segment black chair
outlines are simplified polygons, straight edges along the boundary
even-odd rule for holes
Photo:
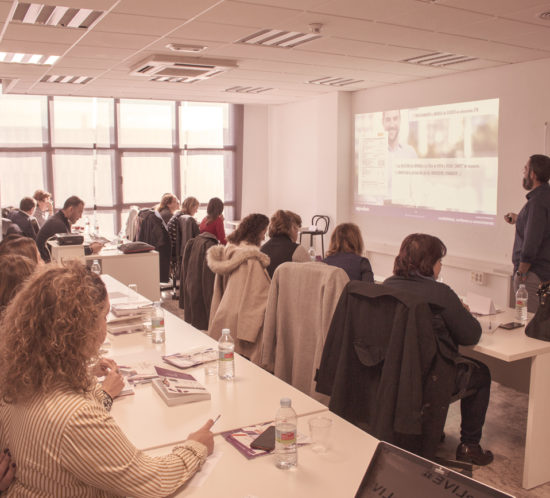
[[[300,231],[300,243],[301,245],[303,235],[310,235],[310,246],[313,246],[313,236],[321,236],[322,252],[322,257],[324,260],[324,236],[328,231],[330,220],[329,216],[323,215],[313,215],[311,222],[311,226],[316,226],[315,230],[306,230]]]

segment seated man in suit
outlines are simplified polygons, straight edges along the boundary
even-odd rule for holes
[[[43,260],[46,262],[50,262],[50,254],[46,244],[47,240],[56,234],[61,233],[71,233],[71,225],[81,218],[84,208],[84,201],[76,196],[71,196],[65,202],[63,208],[48,219],[39,231],[36,240],[37,245]],[[94,242],[85,247],[85,254],[95,254],[99,252],[103,245],[102,243]]]
[[[24,197],[20,202],[19,209],[11,211],[9,218],[21,228],[21,232],[24,236],[29,237],[35,240],[39,230],[38,224],[36,220],[33,216],[36,206],[36,201],[30,197]]]

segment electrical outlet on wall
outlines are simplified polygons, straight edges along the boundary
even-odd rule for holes
[[[471,271],[471,282],[478,285],[485,285],[485,275],[483,272],[477,271]]]

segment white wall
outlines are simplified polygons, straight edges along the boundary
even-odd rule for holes
[[[243,142],[243,154],[242,201],[242,217],[254,212],[263,213],[269,215],[268,188],[267,174],[268,166],[269,131],[268,126],[268,105],[244,105]]]
[[[507,211],[519,211],[525,201],[525,191],[521,188],[522,168],[530,154],[545,153],[545,122],[550,121],[550,60],[543,60],[364,90],[353,93],[337,92],[295,103],[258,109],[254,106],[245,106],[245,147],[243,193],[243,215],[248,211],[244,206],[270,214],[279,207],[299,212],[306,222],[314,214],[328,214],[334,224],[351,220],[357,222],[363,230],[375,273],[384,276],[391,273],[393,258],[403,237],[414,231],[423,231],[440,236],[449,248],[442,278],[463,295],[469,290],[492,296],[501,304],[506,303],[514,229],[500,220]],[[349,182],[353,171],[352,140],[352,126],[354,113],[432,105],[500,97],[499,148],[499,168],[497,222],[495,228],[463,227],[432,222],[404,223],[398,219],[374,217],[356,213],[350,208],[353,198]],[[469,283],[471,269],[487,273],[487,284],[481,287]],[[266,168],[259,168],[263,160]]]

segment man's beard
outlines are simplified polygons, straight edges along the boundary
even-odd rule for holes
[[[528,191],[532,190],[532,189],[534,185],[533,181],[530,176],[523,178],[523,188]]]

